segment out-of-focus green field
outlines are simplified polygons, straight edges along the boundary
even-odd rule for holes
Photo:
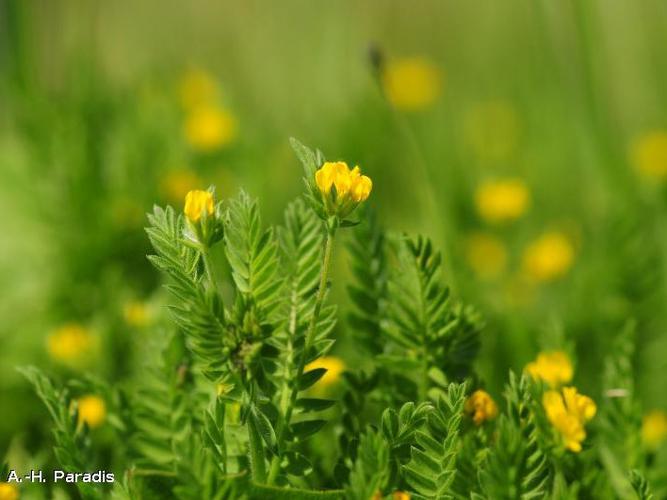
[[[265,221],[278,222],[286,203],[302,192],[301,170],[288,145],[290,135],[319,148],[330,158],[360,165],[374,181],[371,203],[383,224],[394,231],[429,234],[444,254],[445,278],[455,295],[480,308],[487,322],[478,369],[490,393],[499,395],[510,367],[518,372],[542,350],[564,350],[575,360],[577,385],[587,394],[599,394],[603,359],[627,321],[637,322],[636,389],[644,410],[667,410],[667,288],[667,4],[662,0],[584,1],[297,1],[275,2],[41,1],[1,0],[0,13],[0,456],[44,459],[48,415],[15,367],[31,364],[63,376],[85,372],[122,385],[142,362],[142,336],[165,323],[159,277],[148,263],[145,213],[156,203],[170,203],[180,210],[187,190],[214,184],[221,199],[243,189],[260,199]],[[337,252],[335,294],[344,303],[348,255]],[[340,323],[336,352],[353,361],[357,351]],[[83,360],[71,353],[87,351]]]

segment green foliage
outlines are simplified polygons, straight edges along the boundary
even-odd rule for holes
[[[225,315],[220,297],[204,285],[204,275],[199,266],[200,255],[196,250],[185,244],[183,237],[184,224],[182,215],[176,215],[171,207],[164,209],[156,206],[148,218],[151,225],[146,231],[157,254],[149,256],[150,261],[170,278],[170,283],[166,287],[174,299],[174,303],[169,306],[176,324],[186,332],[189,346],[207,377],[214,382],[221,380],[226,370],[224,353],[235,347],[237,339],[226,327]]]
[[[538,442],[539,430],[535,423],[534,408],[527,378],[523,376],[519,379],[511,372],[506,394],[508,414],[499,417],[497,427],[498,440],[491,449],[486,462],[480,471],[479,477],[483,498],[494,499],[522,499],[543,498],[547,490],[549,479],[547,459]]]
[[[635,334],[636,326],[634,322],[628,322],[611,345],[610,352],[606,360],[603,377],[603,389],[605,397],[602,401],[598,423],[601,430],[600,439],[604,440],[604,445],[612,448],[614,456],[621,460],[618,466],[628,470],[639,465],[641,457],[636,452],[641,449],[640,442],[641,413],[638,407],[635,395],[633,359],[635,350]]]
[[[439,397],[435,410],[429,413],[425,431],[416,431],[415,438],[416,444],[411,447],[411,460],[403,469],[407,483],[423,498],[432,499],[441,499],[452,498],[451,486],[456,472],[456,457],[460,439],[460,427],[465,399],[466,388],[465,384],[450,384],[447,391]]]
[[[366,500],[373,497],[375,492],[384,490],[387,486],[390,476],[389,457],[390,459],[389,447],[381,433],[370,428],[360,439],[357,453],[358,457],[350,476],[346,497],[351,500]]]
[[[647,481],[640,471],[636,470],[632,470],[630,473],[630,480],[631,484],[636,493],[639,500],[653,500],[653,494]]]
[[[653,456],[643,450],[639,438],[639,412],[633,380],[634,331],[631,323],[616,340],[602,378],[604,392],[597,421],[588,426],[584,450],[578,455],[564,448],[560,429],[549,421],[540,402],[546,385],[510,373],[505,395],[508,404],[496,420],[494,408],[481,420],[469,418],[478,402],[468,394],[482,385],[473,367],[480,348],[481,317],[473,307],[454,301],[441,278],[441,256],[426,237],[396,239],[382,229],[373,215],[357,227],[349,240],[351,283],[346,284],[352,307],[343,325],[365,362],[358,367],[346,366],[343,388],[322,383],[328,369],[308,366],[333,350],[338,307],[329,303],[331,263],[336,233],[353,223],[321,216],[312,177],[324,157],[293,140],[294,149],[304,165],[308,193],[287,206],[281,226],[262,227],[258,202],[245,193],[221,202],[199,222],[176,214],[174,209],[155,207],[146,230],[156,253],[148,258],[166,277],[166,304],[174,324],[146,331],[143,365],[131,383],[114,389],[89,377],[68,382],[63,389],[33,367],[24,370],[54,420],[54,457],[64,469],[84,470],[100,459],[120,464],[123,472],[110,494],[112,498],[243,499],[387,499],[402,491],[416,499],[555,499],[629,497],[632,485],[640,498],[652,498],[645,475],[659,492],[652,465]],[[109,401],[108,419],[113,432],[95,434],[79,423],[71,394],[85,391],[102,392]],[[78,487],[85,498],[99,498],[104,492],[81,482]]]
[[[380,227],[375,212],[369,210],[365,221],[355,230],[347,245],[351,257],[350,264],[355,283],[348,286],[347,290],[354,307],[348,316],[348,321],[355,334],[355,338],[372,354],[380,353],[383,348],[381,322],[385,315],[385,306],[387,291],[388,268],[387,261],[386,236],[384,230]]]
[[[388,319],[384,324],[384,333],[403,350],[408,359],[398,359],[393,353],[381,358],[389,368],[402,367],[405,372],[417,371],[418,396],[423,399],[432,385],[432,368],[443,372],[449,379],[459,380],[470,374],[471,364],[479,349],[479,334],[481,326],[479,317],[471,308],[453,303],[448,290],[440,281],[439,276],[442,255],[435,251],[430,240],[419,237],[405,240],[400,244],[398,252],[400,267],[389,282]],[[441,375],[435,379],[440,385],[447,382]]]
[[[54,442],[53,449],[56,458],[64,469],[70,471],[84,471],[90,469],[90,444],[87,424],[79,425],[78,411],[67,389],[58,389],[51,380],[38,369],[33,366],[20,369],[24,376],[30,381],[39,397],[46,407],[53,421],[52,433]],[[101,498],[101,491],[93,483],[77,482],[77,487],[83,499],[94,499]]]
[[[232,276],[237,289],[243,301],[242,311],[251,318],[236,319],[242,324],[261,329],[277,304],[278,292],[281,282],[277,275],[279,262],[277,244],[271,229],[262,230],[257,202],[241,191],[238,197],[230,200],[224,219],[224,234],[225,252],[232,271]],[[245,335],[261,337],[261,332],[249,331]]]

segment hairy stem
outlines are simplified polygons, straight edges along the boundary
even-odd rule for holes
[[[250,416],[247,421],[247,425],[249,441],[251,471],[253,480],[257,483],[261,484],[266,482],[266,471],[264,450],[261,437]]]
[[[201,254],[204,265],[205,270],[209,283],[211,290],[217,290],[217,284],[213,265],[212,264],[210,253],[210,248],[206,246],[201,250]]]
[[[292,387],[289,399],[285,399],[281,400],[281,413],[285,416],[280,421],[277,427],[277,441],[279,449],[282,445],[291,419],[292,413],[299,391],[297,382],[303,373],[305,367],[308,354],[315,336],[316,327],[323,304],[326,293],[328,276],[332,257],[335,233],[335,229],[329,229],[325,240],[323,257],[318,290],[313,312],[306,334],[305,344],[303,349],[299,358],[299,362],[295,376],[292,382]],[[280,470],[280,456],[274,456],[271,463],[271,467],[268,480],[268,484],[273,484]]]

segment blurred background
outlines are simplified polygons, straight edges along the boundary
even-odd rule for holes
[[[542,349],[566,350],[576,361],[575,383],[585,394],[599,394],[602,361],[620,330],[630,320],[637,322],[637,390],[645,411],[667,408],[667,356],[665,268],[667,252],[667,7],[665,0],[462,1],[203,1],[0,0],[0,456],[35,456],[48,429],[46,413],[15,367],[33,364],[65,377],[85,372],[122,386],[140,365],[133,347],[164,322],[158,277],[145,258],[150,249],[144,233],[145,213],[155,203],[181,208],[186,191],[215,184],[220,197],[234,195],[241,187],[260,199],[265,223],[281,222],[283,206],[302,191],[301,169],[288,144],[290,135],[336,159],[359,165],[375,181],[371,200],[383,224],[392,231],[429,234],[445,257],[445,279],[456,296],[479,307],[487,321],[478,369],[491,392],[498,398],[509,368],[519,371]],[[348,257],[339,245],[334,276],[335,299],[344,304]],[[351,360],[355,354],[342,321],[337,332],[339,353]]]

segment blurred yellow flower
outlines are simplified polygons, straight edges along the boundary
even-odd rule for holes
[[[642,434],[642,440],[645,446],[650,449],[656,449],[667,437],[667,413],[659,410],[653,410],[645,415],[643,418],[641,434]]]
[[[392,495],[392,500],[411,500],[411,496],[409,493],[402,491],[394,491]]]
[[[130,301],[125,304],[123,308],[123,316],[128,325],[135,327],[143,327],[149,324],[150,320],[150,313],[149,309],[145,303],[140,301]]]
[[[368,198],[372,189],[372,182],[370,178],[361,174],[360,169],[356,165],[351,171],[345,162],[326,162],[315,174],[315,182],[322,196],[326,209],[330,216],[336,214],[343,217]]]
[[[502,241],[494,236],[486,233],[473,233],[467,237],[465,256],[470,267],[475,273],[479,277],[483,279],[491,279],[499,276],[505,270],[507,261],[507,251]]]
[[[72,323],[61,326],[48,336],[47,341],[47,349],[50,356],[55,360],[67,364],[72,364],[85,359],[90,352],[93,346],[93,338],[89,331],[79,324]]]
[[[181,103],[184,109],[189,110],[213,103],[217,101],[219,97],[218,92],[218,85],[214,78],[208,73],[200,69],[190,69],[182,77],[179,88]]]
[[[17,486],[13,483],[1,482],[0,485],[0,500],[18,500],[19,496],[19,491]]]
[[[464,119],[464,132],[465,140],[477,157],[482,160],[495,161],[505,160],[512,155],[516,148],[519,134],[519,120],[514,108],[510,102],[499,100],[494,100],[475,104],[467,112]]]
[[[574,258],[574,251],[573,244],[567,236],[561,233],[552,231],[545,233],[527,247],[524,252],[523,257],[523,268],[528,277],[536,281],[544,282],[553,280],[566,274],[572,265]]]
[[[631,148],[631,161],[639,173],[649,178],[660,180],[667,177],[667,130],[654,130],[636,139]]]
[[[99,427],[104,421],[106,417],[106,405],[104,401],[101,397],[94,395],[87,395],[77,399],[78,421],[80,426],[86,423],[91,429]]]
[[[584,425],[595,416],[597,408],[592,399],[578,393],[575,387],[565,387],[560,391],[550,390],[545,392],[543,396],[543,404],[547,418],[562,437],[566,448],[574,452],[580,452],[582,448],[581,444],[586,437]]]
[[[191,110],[186,118],[184,131],[187,142],[195,149],[204,152],[211,152],[229,144],[235,139],[237,126],[235,117],[227,110],[216,105],[204,105]]]
[[[382,72],[381,79],[383,90],[388,100],[395,108],[406,111],[417,111],[428,107],[434,103],[441,93],[442,87],[442,76],[440,71],[434,63],[423,57],[412,57],[393,60],[388,62]]]
[[[163,178],[160,184],[160,190],[163,197],[168,201],[173,204],[181,202],[189,191],[193,190],[203,182],[196,173],[190,170],[185,169],[169,171]]]
[[[309,371],[318,368],[325,368],[327,371],[318,382],[318,385],[326,387],[334,384],[339,380],[342,373],[346,368],[344,363],[340,358],[332,356],[323,356],[305,366],[305,371]]]
[[[212,192],[201,190],[193,190],[188,192],[185,198],[184,213],[189,220],[194,223],[198,222],[201,218],[204,211],[208,216],[213,215],[215,208],[214,198]]]
[[[477,390],[472,393],[465,403],[464,411],[471,416],[475,425],[480,425],[485,421],[494,419],[498,414],[498,407],[489,394],[483,390]]]
[[[525,368],[525,372],[529,374],[534,380],[542,380],[554,388],[572,381],[573,375],[573,367],[569,358],[565,352],[559,351],[540,352],[535,361],[528,363]]]
[[[475,196],[475,202],[478,214],[486,221],[492,223],[498,223],[517,219],[527,211],[530,203],[530,193],[525,183],[520,179],[505,179],[494,181],[487,181],[481,184],[476,191]]]

